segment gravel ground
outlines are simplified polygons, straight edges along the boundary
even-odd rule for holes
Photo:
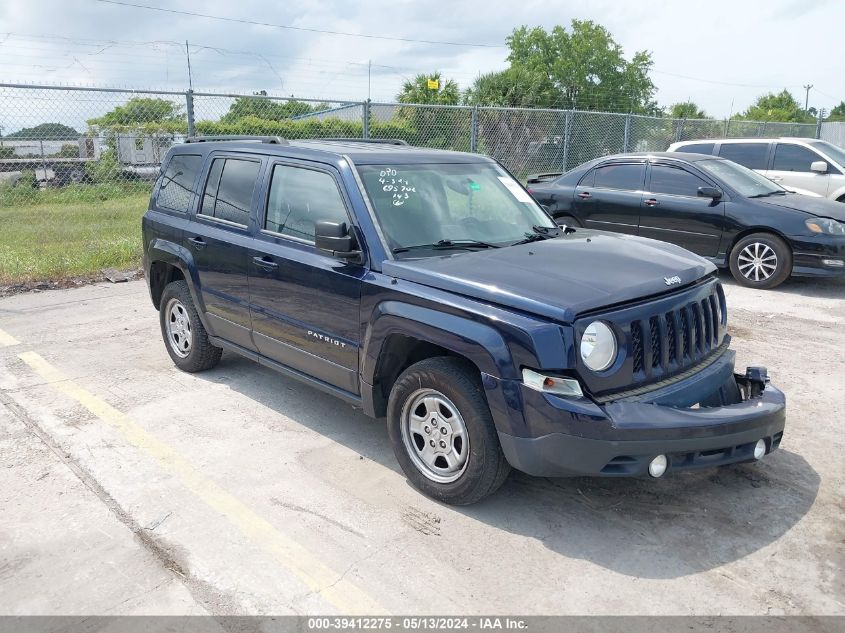
[[[192,376],[177,371],[167,357],[143,281],[21,294],[0,300],[0,380],[0,613],[178,613],[249,614],[324,613],[358,610],[432,614],[845,614],[842,421],[845,417],[845,283],[793,281],[772,292],[753,292],[726,281],[730,324],[739,365],[764,364],[788,398],[788,422],[781,449],[758,464],[676,475],[659,480],[537,479],[514,473],[496,496],[470,508],[453,508],[430,501],[410,487],[396,466],[382,422],[371,421],[339,401],[227,353],[214,371]],[[57,599],[40,599],[47,578]]]

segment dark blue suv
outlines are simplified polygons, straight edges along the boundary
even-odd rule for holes
[[[225,348],[344,399],[375,417],[386,417],[395,455],[408,478],[425,493],[452,504],[470,504],[497,490],[512,466],[533,475],[662,476],[665,472],[752,461],[778,448],[784,428],[785,400],[760,366],[735,374],[724,295],[711,263],[677,246],[648,239],[584,229],[560,228],[503,167],[485,156],[410,147],[399,141],[197,138],[168,152],[143,221],[145,273],[169,354],[178,367],[191,372],[214,368]]]

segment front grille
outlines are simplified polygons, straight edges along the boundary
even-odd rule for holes
[[[630,352],[635,382],[641,382],[647,378],[660,377],[680,371],[702,360],[721,344],[718,304],[722,289],[715,284],[711,293],[703,299],[692,301],[666,312],[630,322]]]

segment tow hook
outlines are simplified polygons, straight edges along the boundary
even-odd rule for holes
[[[767,368],[763,366],[750,366],[747,367],[745,376],[750,390],[750,397],[758,397],[763,391],[769,379]]]

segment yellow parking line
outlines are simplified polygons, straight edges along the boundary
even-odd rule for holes
[[[120,432],[132,445],[154,457],[162,467],[177,476],[183,485],[214,510],[224,515],[245,535],[271,554],[287,569],[296,576],[312,591],[320,595],[344,614],[385,614],[384,608],[355,585],[325,565],[304,547],[283,534],[231,494],[204,475],[171,447],[153,435],[102,399],[74,383],[35,352],[25,352],[18,355],[32,370],[53,387],[78,402],[99,418]]]
[[[19,341],[9,334],[0,329],[0,347],[5,347],[9,346],[18,345]]]

